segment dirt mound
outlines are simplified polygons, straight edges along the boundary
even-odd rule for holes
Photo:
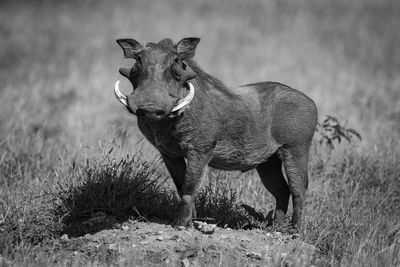
[[[237,266],[252,265],[291,264],[302,265],[309,263],[315,248],[303,242],[295,235],[289,235],[278,232],[271,233],[260,230],[235,230],[203,225],[199,229],[189,228],[175,228],[168,225],[153,223],[133,221],[128,221],[114,229],[100,231],[92,235],[88,234],[82,237],[70,238],[65,234],[58,240],[53,240],[51,246],[46,246],[51,254],[56,257],[57,264],[66,265],[84,264],[103,265],[115,264],[120,265],[145,266]],[[207,234],[199,230],[208,229]]]

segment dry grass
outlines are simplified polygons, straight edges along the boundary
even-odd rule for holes
[[[112,87],[115,80],[120,78],[116,69],[132,63],[126,61],[114,40],[121,37],[133,37],[138,40],[153,41],[168,37],[178,40],[184,36],[198,36],[202,38],[196,58],[202,67],[231,85],[266,80],[278,81],[302,90],[314,99],[318,107],[321,120],[325,114],[333,114],[363,135],[363,142],[352,145],[343,143],[330,153],[315,143],[310,164],[311,180],[306,213],[304,239],[320,248],[313,261],[320,265],[367,266],[399,266],[400,172],[399,168],[400,104],[400,53],[399,48],[400,6],[397,1],[345,0],[256,1],[251,2],[214,0],[190,1],[176,0],[155,2],[145,1],[56,1],[38,1],[1,1],[0,6],[0,108],[0,248],[3,259],[17,258],[19,263],[29,266],[31,259],[39,257],[33,245],[59,235],[65,227],[65,219],[73,213],[58,208],[71,206],[69,197],[80,192],[92,193],[108,188],[95,184],[98,176],[102,182],[118,177],[115,167],[128,154],[146,164],[158,163],[157,153],[142,139],[135,122],[113,98]],[[222,185],[228,179],[238,192],[220,191],[223,198],[248,204],[265,214],[272,208],[272,199],[253,172],[242,174],[234,172],[227,175],[211,175],[212,180]],[[152,171],[162,182],[166,176],[165,169],[158,164]],[[124,185],[130,185],[132,175],[137,169],[128,169]],[[95,205],[74,210],[95,212]],[[115,147],[111,159],[106,156],[111,147]],[[160,189],[171,188],[169,180]],[[106,157],[110,164],[98,165]],[[65,203],[53,200],[56,193],[60,200],[64,199]],[[129,82],[122,80],[124,87],[129,88]],[[124,212],[124,217],[133,214]]]

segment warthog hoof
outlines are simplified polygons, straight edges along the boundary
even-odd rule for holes
[[[193,226],[192,219],[195,218],[197,213],[195,208],[194,206],[190,207],[187,206],[189,205],[182,204],[176,220],[174,221],[174,225],[179,226],[187,226],[191,227]]]
[[[179,218],[175,220],[173,224],[178,227],[180,226],[187,227],[192,227],[193,225],[192,220],[193,219],[185,217],[187,218]]]
[[[273,227],[274,231],[276,231],[292,235],[294,234],[298,234],[299,232],[298,228],[294,225],[290,223],[286,223],[278,224],[274,223]]]
[[[279,210],[275,210],[275,216],[273,222],[274,225],[277,226],[282,226],[286,224],[286,215],[283,211]]]

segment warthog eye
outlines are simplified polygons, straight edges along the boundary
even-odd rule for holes
[[[133,70],[137,71],[135,70],[140,70],[142,67],[142,63],[140,58],[138,58],[135,63],[133,69]]]
[[[133,66],[131,70],[131,76],[135,76],[134,77],[138,75],[139,74],[141,69],[142,69],[142,64],[140,60],[137,60]]]
[[[181,62],[178,61],[180,60],[175,59],[174,63],[171,67],[173,73],[177,80],[180,80],[181,79],[183,75],[182,71]]]
[[[136,64],[134,65],[133,66],[131,70],[132,75],[133,74],[137,73],[137,72],[139,69],[137,65]]]

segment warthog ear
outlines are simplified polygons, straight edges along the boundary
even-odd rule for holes
[[[171,40],[172,39],[166,38],[162,40],[157,44],[162,47],[172,48],[173,46],[173,41]]]
[[[127,58],[133,58],[137,59],[138,57],[137,55],[143,47],[140,43],[133,39],[118,39],[117,42],[121,47],[123,50],[124,56]]]
[[[197,46],[200,41],[200,38],[190,37],[180,40],[176,45],[176,48],[178,53],[182,59],[188,58],[192,58],[195,54],[195,50]]]

